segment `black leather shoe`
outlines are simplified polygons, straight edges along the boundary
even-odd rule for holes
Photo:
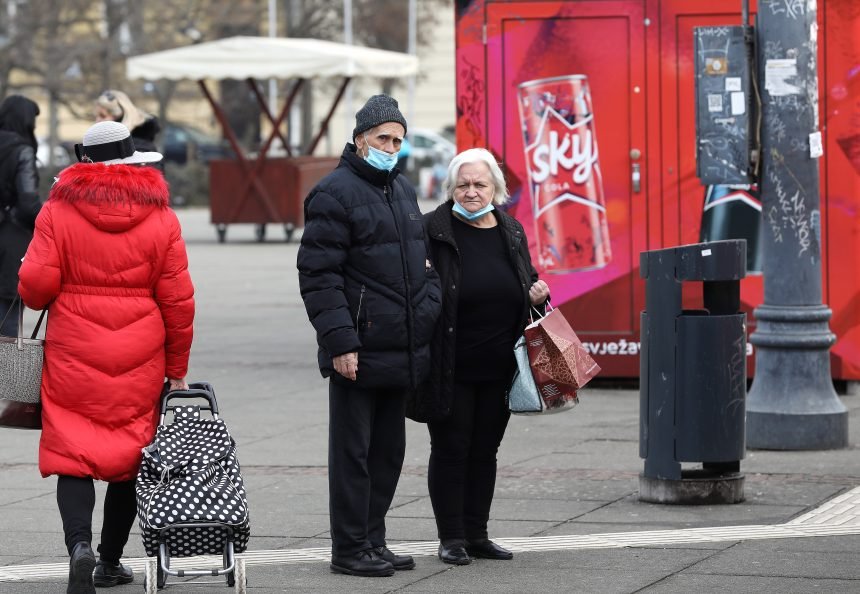
[[[79,542],[74,546],[70,560],[70,565],[67,592],[67,594],[95,594],[95,590],[93,580],[93,573],[96,563],[95,557],[89,543],[83,542]]]
[[[376,553],[374,549],[369,549],[360,552],[352,556],[333,556],[330,567],[332,572],[364,577],[384,577],[394,575],[395,569],[391,563],[383,559]]]
[[[505,549],[488,539],[482,539],[466,542],[465,548],[469,555],[476,558],[500,560],[509,560],[513,558],[513,553]]]
[[[439,544],[438,555],[439,559],[448,564],[461,565],[467,565],[471,563],[471,559],[468,554],[461,541],[455,541],[451,542],[443,542]]]
[[[385,546],[377,547],[374,550],[380,558],[390,563],[395,570],[411,570],[415,568],[415,563],[412,557],[408,555],[397,555],[391,551]]]
[[[96,565],[93,579],[95,587],[112,587],[118,585],[133,583],[133,573],[132,569],[121,564],[115,565],[105,561],[99,560]]]

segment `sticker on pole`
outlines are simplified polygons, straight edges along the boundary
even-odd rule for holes
[[[810,156],[813,159],[820,158],[824,154],[822,139],[822,135],[820,131],[817,131],[809,134]]]
[[[731,100],[731,111],[732,115],[743,115],[746,111],[746,102],[745,93],[741,92],[733,92],[730,94]]]
[[[797,78],[797,60],[793,58],[791,59],[770,59],[766,61],[765,72],[765,88],[771,96],[783,96],[796,94],[800,94],[800,88],[795,84],[796,80],[788,81]]]
[[[716,112],[721,114],[723,110],[723,100],[722,95],[716,94],[710,94],[707,96],[708,104],[708,111],[712,113]]]

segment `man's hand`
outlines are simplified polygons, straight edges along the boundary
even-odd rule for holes
[[[333,364],[336,371],[338,373],[344,377],[353,381],[357,380],[358,357],[357,352],[350,352],[337,356],[333,358]]]

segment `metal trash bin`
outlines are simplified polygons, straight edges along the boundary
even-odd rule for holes
[[[745,453],[746,347],[746,314],[740,311],[740,281],[746,274],[746,240],[727,240],[688,245],[645,252],[640,255],[640,276],[646,280],[646,309],[641,315],[640,392],[640,457],[645,460],[639,483],[639,499],[648,502],[690,504],[736,503],[744,500],[740,462]],[[703,308],[694,310],[682,308],[683,283],[702,282]],[[682,469],[682,463],[701,463],[701,467]]]

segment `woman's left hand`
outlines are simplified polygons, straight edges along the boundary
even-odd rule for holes
[[[185,390],[189,390],[189,386],[184,378],[168,378],[169,386],[169,391]]]
[[[532,305],[536,306],[545,302],[549,296],[549,286],[542,280],[538,280],[529,288],[529,296]]]

